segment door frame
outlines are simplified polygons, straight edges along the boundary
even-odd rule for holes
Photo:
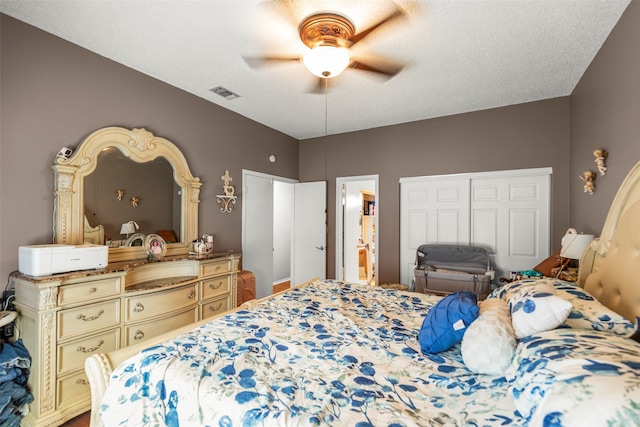
[[[344,242],[343,238],[344,232],[344,213],[342,208],[343,204],[342,186],[344,183],[358,181],[375,181],[376,212],[375,219],[376,235],[380,236],[379,221],[379,215],[380,209],[379,174],[367,175],[344,177],[336,177],[336,203],[335,208],[336,216],[335,249],[335,276],[337,280],[344,280],[344,268],[343,264],[344,256]],[[376,257],[376,283],[380,276],[378,255]],[[380,239],[376,239],[376,255],[380,254]]]

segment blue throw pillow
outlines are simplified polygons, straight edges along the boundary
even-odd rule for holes
[[[422,352],[426,354],[432,354],[447,350],[462,341],[463,336],[468,326],[478,317],[479,309],[477,303],[477,294],[466,291],[453,293],[446,296],[431,308],[424,320],[418,337]]]

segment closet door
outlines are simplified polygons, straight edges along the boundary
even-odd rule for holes
[[[413,272],[417,248],[422,244],[428,243],[435,244],[469,244],[470,228],[470,178],[463,178],[421,177],[421,178],[401,180],[401,207],[400,230],[401,235],[400,274],[401,283],[409,285],[414,276]]]
[[[524,171],[518,174],[507,174],[500,177],[476,178],[472,179],[471,204],[471,244],[484,247],[489,250],[496,273],[496,278],[508,277],[509,271],[518,271],[530,269],[549,256],[550,238],[550,174],[528,174]]]
[[[495,278],[508,277],[508,272],[530,269],[549,256],[550,230],[550,168],[532,169],[423,177],[401,179],[400,249],[400,279],[402,284],[410,284],[414,276],[413,270],[418,246],[422,244],[453,244],[482,246],[487,248],[492,258],[492,265],[497,270]]]

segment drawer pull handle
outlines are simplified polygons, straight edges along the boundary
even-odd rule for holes
[[[86,380],[82,378],[81,378],[76,381],[76,384],[85,385],[89,385],[89,382]]]
[[[88,317],[83,314],[79,314],[77,317],[78,320],[88,321],[92,321],[98,319],[104,312],[104,310],[99,310],[97,314],[97,315]]]
[[[216,282],[218,283],[210,283],[209,287],[214,290],[219,289],[222,285],[224,283],[220,282]]]
[[[97,350],[104,344],[104,340],[100,340],[97,344],[96,346],[90,348],[86,348],[82,346],[78,346],[77,348],[77,352],[90,353],[91,353]]]
[[[141,312],[145,309],[143,304],[139,302],[137,302],[133,309],[134,312]]]
[[[222,306],[223,304],[221,301],[215,308],[211,305],[209,305],[209,310],[215,312],[219,310]]]
[[[187,296],[188,299],[191,299],[195,298],[195,292],[194,290],[190,290],[190,291]]]
[[[89,289],[89,293],[95,293],[97,290],[97,288],[93,287]]]
[[[137,330],[134,336],[134,340],[139,340],[143,339],[145,335],[144,334],[141,330]]]

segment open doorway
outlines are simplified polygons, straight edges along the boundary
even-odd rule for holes
[[[252,272],[255,276],[257,298],[262,298],[315,277],[326,278],[326,185],[325,181],[301,183],[290,179],[247,170],[243,170],[242,218],[242,262],[243,268]]]
[[[378,275],[376,257],[379,252],[379,243],[377,237],[379,232],[378,221],[379,206],[378,175],[370,175],[366,176],[336,178],[336,279],[358,283],[376,285]]]

